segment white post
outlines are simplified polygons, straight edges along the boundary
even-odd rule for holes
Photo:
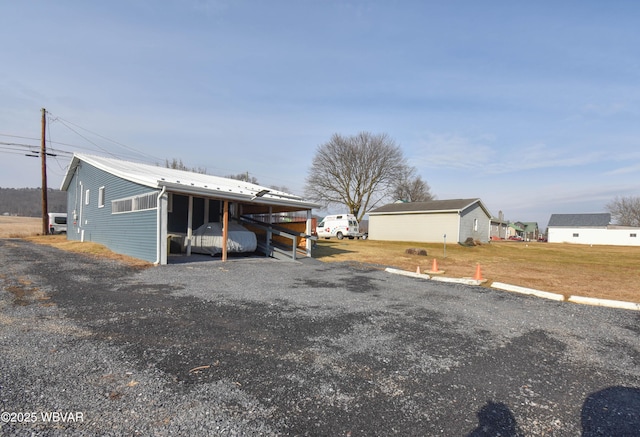
[[[187,242],[186,255],[189,256],[191,255],[192,233],[193,211],[193,196],[190,195],[188,199],[188,219],[187,238]]]

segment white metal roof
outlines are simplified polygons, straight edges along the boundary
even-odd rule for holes
[[[80,162],[85,162],[99,169],[126,180],[156,189],[166,187],[168,191],[203,196],[253,203],[298,207],[303,209],[318,208],[318,205],[304,201],[302,197],[243,181],[187,171],[92,155],[80,154],[74,154],[60,189],[66,192],[76,169]]]

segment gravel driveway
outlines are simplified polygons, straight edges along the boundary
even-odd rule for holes
[[[254,258],[233,259],[226,263],[209,258],[140,270],[18,240],[0,240],[0,435],[164,435],[481,436],[558,436],[637,435],[640,428],[640,313],[548,301],[484,288],[432,282],[390,274],[366,265],[322,263],[314,260],[290,263]]]

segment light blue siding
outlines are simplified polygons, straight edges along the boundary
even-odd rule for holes
[[[137,184],[120,178],[84,162],[80,162],[74,174],[67,193],[68,223],[67,239],[75,240],[93,241],[104,245],[113,251],[155,263],[157,255],[157,209],[116,214],[112,214],[112,200],[153,192],[159,193],[160,190]],[[104,187],[104,207],[98,207],[100,187]],[[87,189],[89,190],[88,205],[86,201]]]
[[[482,242],[488,242],[490,230],[490,217],[485,212],[479,203],[475,203],[460,213],[460,233],[459,242],[465,242],[469,237]]]

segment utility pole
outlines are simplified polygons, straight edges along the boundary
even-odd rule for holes
[[[46,142],[45,138],[46,126],[46,109],[42,107],[42,118],[41,125],[42,129],[41,136],[41,148],[40,152],[41,158],[42,188],[42,235],[47,235],[49,226],[48,219],[48,190],[47,185],[46,162]]]

